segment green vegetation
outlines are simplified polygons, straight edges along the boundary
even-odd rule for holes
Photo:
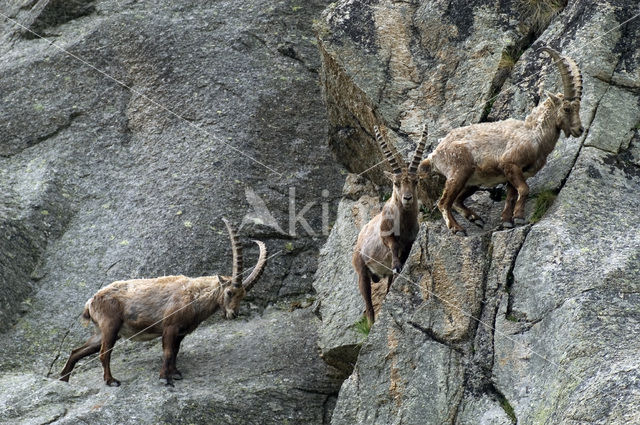
[[[517,60],[517,57],[514,57],[511,53],[511,52],[507,50],[503,50],[500,60],[498,64],[498,69],[512,69],[515,64]]]
[[[492,109],[494,103],[498,96],[494,95],[488,100],[483,110],[481,121],[486,120],[486,119],[489,115]]]
[[[530,223],[536,223],[541,220],[547,211],[551,206],[557,197],[557,193],[555,191],[547,190],[542,192],[536,197],[533,214],[530,219]]]
[[[507,320],[513,322],[517,322],[519,321],[517,317],[512,314],[508,314],[506,317]]]
[[[500,60],[498,64],[498,70],[511,70],[520,57],[524,52],[523,50],[520,50],[513,46],[505,48],[502,52]]]
[[[371,328],[371,324],[368,322],[367,318],[363,315],[353,326],[357,333],[358,333],[366,337],[368,336]]]
[[[423,204],[420,209],[421,214],[419,218],[419,222],[430,221],[437,221],[442,219],[442,215],[437,207],[429,208]]]
[[[517,417],[516,417],[514,409],[509,402],[504,396],[500,394],[499,397],[500,404],[503,409],[507,415],[513,422],[513,423],[517,423]]]
[[[566,0],[518,0],[517,6],[521,13],[521,18],[524,23],[528,25],[531,29],[537,33],[541,33],[549,24],[554,17],[566,6],[567,2]]]

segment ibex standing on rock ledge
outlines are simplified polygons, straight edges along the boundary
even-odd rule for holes
[[[534,175],[545,165],[547,156],[554,148],[562,130],[566,136],[578,137],[584,132],[579,115],[582,90],[582,76],[575,61],[546,46],[540,50],[549,53],[558,67],[562,78],[564,93],[554,95],[548,92],[548,98],[528,115],[524,121],[511,119],[496,122],[475,124],[453,130],[441,141],[437,147],[420,165],[420,172],[435,172],[444,176],[446,180],[443,194],[437,204],[449,229],[456,233],[465,233],[451,213],[452,207],[468,220],[481,227],[485,224],[473,211],[464,205],[464,201],[476,191],[479,186],[490,187],[506,182],[507,196],[501,219],[503,228],[524,224],[524,205],[530,189],[525,180]]]
[[[393,169],[393,173],[384,172],[393,183],[393,191],[390,199],[386,201],[380,213],[370,220],[360,231],[355,248],[352,261],[358,276],[359,289],[365,302],[365,313],[369,323],[374,323],[374,313],[371,295],[371,281],[377,282],[383,277],[388,277],[387,292],[390,287],[395,273],[399,273],[407,258],[419,230],[417,188],[420,177],[417,172],[426,142],[426,126],[423,132],[412,161],[409,165],[405,165],[401,168],[399,163],[405,164],[403,160],[396,157],[382,137],[377,126],[374,127],[376,138],[386,158]]]
[[[95,323],[99,332],[93,336],[83,345],[73,350],[61,373],[60,380],[67,381],[76,363],[81,359],[99,351],[106,385],[118,387],[121,383],[110,374],[110,356],[116,340],[122,337],[140,341],[162,337],[163,363],[159,377],[166,380],[167,385],[173,385],[173,379],[181,379],[183,375],[176,369],[176,360],[182,339],[222,306],[226,318],[235,318],[242,299],[260,277],[265,268],[267,251],[264,243],[256,240],[260,250],[258,262],[249,276],[242,282],[242,248],[238,241],[236,232],[227,220],[223,219],[230,235],[233,255],[233,267],[232,276],[209,276],[194,278],[182,276],[168,276],[151,279],[138,279],[114,282],[99,291],[87,301],[82,317]]]

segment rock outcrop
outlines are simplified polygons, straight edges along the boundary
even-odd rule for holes
[[[310,308],[290,313],[290,306],[309,306],[318,251],[325,239],[323,210],[332,218],[345,177],[326,146],[326,114],[318,81],[320,62],[311,25],[329,1],[234,2],[102,0],[19,0],[0,3],[0,332],[0,423],[92,423],[327,423],[340,381],[316,353],[317,321]],[[102,384],[100,362],[93,360],[71,377],[69,386],[55,381],[71,349],[84,341],[93,330],[81,326],[79,316],[88,297],[113,280],[174,274],[197,276],[231,272],[231,250],[221,217],[240,225],[247,267],[253,264],[258,253],[249,238],[265,240],[271,254],[265,274],[244,303],[238,321],[220,322],[213,317],[185,340],[178,362],[186,375],[173,392],[156,385],[161,356],[160,342],[124,345],[113,354],[114,373],[122,378],[123,386],[113,391]]]
[[[544,170],[530,180],[532,191],[527,216],[543,214],[541,221],[508,231],[495,230],[502,203],[481,192],[470,200],[488,221],[484,231],[466,223],[469,238],[456,237],[447,232],[440,219],[427,218],[401,276],[395,282],[367,339],[361,345],[352,373],[341,388],[332,424],[587,424],[624,424],[640,422],[639,369],[640,287],[640,17],[623,1],[538,2],[543,9],[527,10],[524,2],[390,1],[343,0],[329,7],[316,27],[323,64],[322,78],[330,121],[330,144],[350,172],[363,175],[382,186],[381,167],[368,169],[383,160],[371,135],[374,124],[384,123],[404,149],[411,149],[409,141],[426,121],[432,145],[452,128],[479,121],[524,117],[544,96],[543,90],[559,90],[559,77],[547,57],[536,50],[547,44],[574,58],[585,76],[581,117],[587,131],[579,139],[561,137]],[[358,303],[344,308],[348,315],[322,314],[321,348],[328,353],[354,349],[354,340],[335,330],[346,329],[363,305],[342,272],[334,277],[321,275],[322,288],[335,288],[329,297],[320,290],[320,311],[334,311],[336,300]],[[347,196],[342,203],[348,213],[340,214],[323,253],[354,246],[358,223],[347,211],[353,201]],[[558,194],[548,211],[536,204],[536,197],[551,199]],[[331,264],[334,270],[348,270],[347,255]]]

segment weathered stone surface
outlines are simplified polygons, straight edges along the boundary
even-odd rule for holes
[[[513,425],[514,421],[508,415],[500,404],[495,400],[483,394],[482,398],[465,400],[465,402],[458,413],[456,420],[456,425]]]
[[[586,130],[580,139],[561,137],[544,170],[530,180],[532,198],[546,189],[560,194],[539,223],[507,231],[493,231],[502,202],[493,202],[486,193],[473,196],[470,203],[489,221],[484,230],[468,226],[469,238],[450,236],[438,221],[424,224],[403,273],[408,280],[397,278],[359,355],[353,374],[342,385],[332,423],[521,424],[626,424],[640,421],[639,364],[637,283],[640,264],[639,243],[640,144],[638,103],[640,18],[621,25],[635,14],[623,1],[573,1],[538,29],[519,19],[514,2],[465,4],[467,13],[456,13],[456,2],[344,1],[330,7],[318,27],[324,87],[329,114],[331,146],[350,170],[360,172],[382,160],[369,134],[374,123],[386,123],[401,150],[411,145],[405,141],[426,120],[432,142],[453,127],[469,122],[525,116],[544,96],[544,90],[561,91],[560,77],[548,57],[536,51],[547,44],[574,58],[583,71],[584,87],[581,117]],[[491,56],[507,49],[515,62],[505,75]],[[474,49],[492,34],[505,36],[482,54]],[[426,90],[432,74],[442,90]],[[385,184],[376,171],[365,174],[375,183]],[[455,68],[449,52],[459,51]],[[483,105],[484,113],[476,115],[475,104]],[[534,199],[529,200],[526,214],[531,214]],[[461,120],[458,114],[468,112],[468,121]],[[424,32],[423,22],[429,22],[430,32]],[[344,243],[337,234],[331,243]]]
[[[594,148],[584,148],[549,217],[531,230],[516,262],[507,313],[529,324],[526,329],[518,329],[515,335],[512,324],[499,320],[495,326],[503,335],[496,333],[496,362],[504,367],[494,369],[497,383],[514,406],[518,417],[531,422],[571,423],[570,419],[579,418],[590,423],[605,419],[602,423],[631,423],[638,420],[640,394],[635,390],[639,377],[638,372],[640,346],[636,343],[640,329],[640,311],[636,300],[640,278],[640,234],[637,222],[640,199],[637,195],[640,184],[640,174],[623,169],[610,154]]]
[[[450,423],[455,416],[455,411],[463,392],[462,356],[456,350],[432,340],[421,330],[407,323],[411,317],[405,309],[412,311],[415,306],[408,305],[406,295],[394,291],[388,295],[383,309],[367,340],[362,346],[354,372],[343,384],[331,424],[375,423],[382,424],[422,423],[428,420],[432,423]]]
[[[127,423],[154,424],[162,423],[269,424],[296,423],[328,423],[331,413],[330,406],[340,382],[332,377],[336,374],[316,355],[316,339],[317,319],[309,309],[289,313],[271,308],[260,317],[253,316],[233,321],[210,321],[211,325],[198,330],[184,340],[178,363],[184,379],[175,383],[175,388],[166,387],[157,377],[161,361],[161,347],[158,341],[145,343],[126,343],[115,348],[112,363],[114,376],[122,381],[122,386],[115,388],[105,386],[102,381],[102,369],[97,358],[78,365],[69,382],[65,383],[36,374],[20,373],[4,374],[1,378],[0,409],[3,413],[2,423],[26,424]]]
[[[338,207],[337,217],[325,247],[321,250],[314,285],[319,301],[318,311],[322,320],[322,325],[319,330],[319,347],[326,362],[338,368],[348,375],[352,371],[363,337],[353,326],[362,316],[364,309],[364,303],[358,289],[357,276],[351,261],[354,248],[360,229],[379,211],[381,204],[376,188],[362,177],[351,174],[347,178],[344,189],[344,197]],[[382,282],[375,284],[372,296],[378,309],[380,303],[377,289]]]
[[[0,3],[0,12],[30,29],[46,35],[59,49],[0,15],[0,325],[0,391],[6,400],[8,388],[37,388],[43,376],[56,377],[71,348],[80,344],[88,335],[77,319],[86,300],[100,287],[118,279],[174,274],[199,275],[230,272],[230,247],[221,216],[239,225],[245,217],[256,218],[259,205],[247,199],[247,193],[255,194],[274,221],[244,220],[241,233],[248,268],[255,260],[256,250],[248,238],[265,240],[272,255],[264,275],[241,310],[248,319],[221,327],[204,325],[198,343],[203,355],[190,363],[187,337],[183,364],[219,375],[219,356],[204,348],[247,327],[254,333],[272,331],[258,326],[287,328],[280,334],[245,340],[235,362],[221,363],[227,376],[212,388],[203,379],[191,393],[186,379],[179,396],[137,381],[133,376],[155,381],[160,353],[157,345],[138,345],[126,351],[129,364],[150,365],[144,372],[115,365],[127,382],[121,393],[103,391],[97,367],[85,384],[101,390],[99,398],[83,394],[55,397],[32,412],[29,404],[9,421],[13,424],[36,414],[45,422],[65,407],[69,423],[86,416],[91,423],[126,422],[134,407],[126,405],[127,395],[149,394],[153,401],[147,406],[140,400],[140,421],[152,423],[203,418],[220,403],[219,421],[259,423],[284,421],[322,423],[326,396],[315,393],[327,369],[320,361],[315,345],[317,320],[281,313],[278,320],[260,318],[262,308],[284,299],[306,303],[317,264],[317,253],[326,236],[322,226],[333,219],[344,177],[326,145],[326,114],[317,80],[320,63],[311,25],[329,1],[226,1],[19,0]],[[128,86],[130,90],[61,50],[66,50]],[[300,378],[295,380],[281,362],[291,357]],[[292,212],[294,219],[309,204],[303,219],[287,224]],[[271,373],[259,362],[278,365]],[[296,317],[300,328],[290,329]]]
[[[480,1],[455,5],[448,2],[398,2],[383,0],[378,2],[364,1],[341,1],[328,8],[322,20],[317,25],[320,51],[323,59],[322,78],[330,122],[330,143],[340,161],[355,173],[364,171],[383,159],[371,135],[374,124],[383,124],[391,129],[390,137],[407,156],[412,144],[399,137],[410,135],[416,141],[425,122],[429,128],[429,141],[433,142],[453,128],[480,119],[492,91],[494,76],[498,72],[503,51],[523,37],[514,19],[514,13],[507,4],[501,4],[497,11],[494,2]],[[386,184],[378,167],[366,174],[378,184]]]

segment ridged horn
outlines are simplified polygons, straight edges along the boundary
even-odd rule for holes
[[[416,173],[423,156],[424,150],[426,144],[427,138],[427,133],[428,133],[426,124],[424,124],[420,140],[419,141],[414,155],[412,161],[409,166],[408,172],[414,174]]]
[[[582,78],[581,73],[577,65],[573,59],[563,56],[555,50],[549,47],[542,47],[540,50],[548,53],[553,59],[555,64],[558,68],[562,79],[565,99],[570,100],[581,100],[582,90]]]
[[[242,284],[247,292],[249,291],[261,276],[266,266],[267,256],[267,250],[266,246],[263,242],[256,240],[253,241],[259,246],[259,256],[258,260],[251,273],[242,283]]]
[[[232,284],[236,287],[240,287],[242,282],[241,281],[241,276],[243,271],[242,254],[242,247],[238,240],[237,232],[226,218],[222,218],[227,228],[229,235],[231,243],[233,261],[232,280]]]
[[[380,133],[378,126],[374,126],[374,130],[376,139],[382,150],[385,157],[391,166],[394,174],[398,174],[402,173],[402,169],[393,153],[390,149],[386,141],[385,141]]]
[[[566,58],[569,63],[571,71],[573,84],[575,91],[575,98],[580,101],[582,96],[582,88],[583,80],[581,72],[576,62],[572,58]]]

